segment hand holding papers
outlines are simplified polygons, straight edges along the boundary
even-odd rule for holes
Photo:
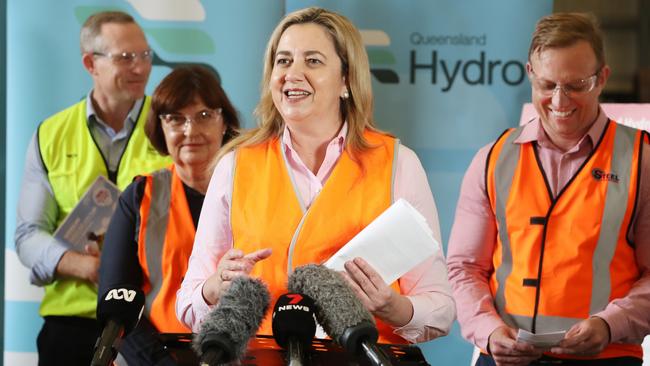
[[[567,331],[563,331],[544,333],[540,333],[534,334],[522,329],[519,329],[517,337],[517,341],[527,343],[539,348],[545,349],[546,348],[550,348],[559,344],[559,343],[564,337]]]
[[[54,233],[54,237],[66,243],[70,249],[80,252],[84,252],[86,245],[100,242],[109,225],[110,220],[115,209],[120,191],[115,185],[103,176],[99,176],[92,184],[78,203]]]
[[[399,199],[352,239],[328,260],[323,264],[328,268],[338,271],[344,271],[344,263],[356,257],[360,257],[367,261],[382,277],[388,285],[396,280],[440,249],[440,244],[433,238],[431,230],[423,216],[405,200]]]

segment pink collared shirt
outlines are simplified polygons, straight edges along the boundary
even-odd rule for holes
[[[233,243],[230,221],[230,206],[232,189],[234,152],[225,155],[217,164],[207,192],[197,230],[193,251],[189,261],[188,270],[177,294],[176,313],[181,321],[196,332],[199,328],[202,321],[212,308],[205,301],[202,295],[202,286],[206,279],[215,272],[218,261],[223,254],[232,247]],[[411,342],[423,342],[448,333],[455,316],[455,308],[448,281],[445,260],[441,252],[428,259],[400,278],[400,286],[413,305],[413,317],[408,324],[395,330],[396,334]],[[418,158],[412,150],[399,145],[395,177],[394,194],[395,199],[404,198],[423,214],[432,230],[435,238],[440,242],[440,232],[436,207],[425,173]],[[293,148],[289,129],[285,128],[282,140],[288,163],[303,203],[308,207],[322,189],[343,151],[347,130],[346,122],[338,134],[328,145],[324,160],[317,173],[313,174],[303,163]]]
[[[457,306],[458,318],[463,336],[481,349],[486,350],[489,335],[498,327],[506,325],[497,313],[488,283],[489,278],[493,271],[492,258],[497,232],[496,225],[485,189],[485,165],[492,143],[478,150],[466,173],[462,185],[455,218],[450,237],[448,252],[449,276]],[[610,327],[612,342],[640,343],[650,331],[650,318],[647,313],[650,308],[650,210],[650,165],[644,160],[649,157],[650,147],[645,145],[643,149],[643,159],[637,213],[630,235],[636,246],[636,259],[642,275],[627,296],[613,301],[601,312],[592,315],[602,317]],[[608,118],[601,110],[596,121],[581,140],[572,148],[565,152],[554,146],[544,131],[538,119],[527,124],[515,143],[535,142],[539,158],[554,197],[563,188],[589,155],[605,128]]]

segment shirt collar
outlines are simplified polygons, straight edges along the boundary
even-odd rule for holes
[[[348,125],[345,120],[337,135],[332,139],[328,145],[329,146],[334,144],[338,144],[338,151],[340,154],[343,150],[345,145],[345,141],[347,134]],[[290,131],[287,125],[285,124],[281,139],[287,150],[293,152],[295,151],[292,144],[291,138]]]
[[[88,124],[95,123],[108,127],[105,122],[101,120],[94,109],[91,96],[93,91],[91,90],[86,97],[86,115]],[[144,101],[144,97],[135,101],[134,105],[129,112],[125,121],[125,126],[129,125],[134,125],[138,118]]]
[[[544,130],[539,117],[538,117],[531,120],[531,121],[524,125],[523,130],[519,137],[513,142],[520,144],[531,142],[537,142],[544,145],[547,144],[552,144]],[[597,142],[601,136],[608,120],[607,116],[599,105],[598,114],[595,121],[588,130],[586,134],[579,141],[575,146],[579,146],[587,142],[591,143],[592,148]]]

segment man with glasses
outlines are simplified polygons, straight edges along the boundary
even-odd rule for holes
[[[602,34],[594,20],[585,14],[558,13],[544,17],[537,23],[529,51],[527,70],[532,87],[532,100],[539,117],[525,125],[505,132],[494,142],[479,151],[467,171],[462,186],[448,250],[449,277],[453,288],[463,335],[483,351],[476,365],[642,365],[641,342],[650,329],[650,279],[648,275],[650,256],[650,166],[641,159],[649,154],[642,132],[618,124],[603,113],[598,99],[611,72],[604,59]],[[558,341],[536,346],[518,339],[518,330],[541,334],[560,332]]]
[[[143,32],[130,15],[120,12],[102,12],[90,16],[82,26],[80,40],[83,65],[93,79],[93,88],[82,101],[50,117],[41,123],[28,148],[25,169],[18,208],[15,238],[17,253],[24,265],[30,269],[30,282],[46,289],[39,313],[45,320],[37,341],[40,365],[88,365],[92,358],[94,345],[100,330],[95,319],[99,258],[99,246],[87,246],[83,252],[73,250],[52,235],[97,177],[103,175],[122,189],[128,185],[136,175],[150,172],[170,164],[170,160],[159,155],[146,139],[143,129],[150,103],[144,92],[152,66],[152,54]]]

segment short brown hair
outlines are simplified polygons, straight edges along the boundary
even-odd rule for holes
[[[145,133],[157,151],[164,155],[169,155],[167,148],[160,118],[160,114],[173,113],[193,103],[197,97],[209,108],[214,109],[221,108],[226,130],[222,143],[226,142],[238,134],[240,123],[235,109],[222,88],[214,72],[202,66],[196,65],[179,66],[165,77],[156,88],[152,96],[151,109],[145,125]]]
[[[584,41],[588,42],[593,50],[599,65],[599,69],[605,65],[605,61],[603,35],[597,20],[592,14],[584,13],[555,13],[539,19],[533,34],[528,55],[529,61],[534,53],[538,53],[550,48],[561,48],[571,46],[580,41]]]
[[[104,11],[92,15],[86,20],[82,26],[80,34],[80,48],[82,53],[89,53],[101,51],[103,46],[100,39],[102,25],[110,23],[125,24],[132,23],[137,25],[137,24],[132,16],[124,12],[118,11]]]

